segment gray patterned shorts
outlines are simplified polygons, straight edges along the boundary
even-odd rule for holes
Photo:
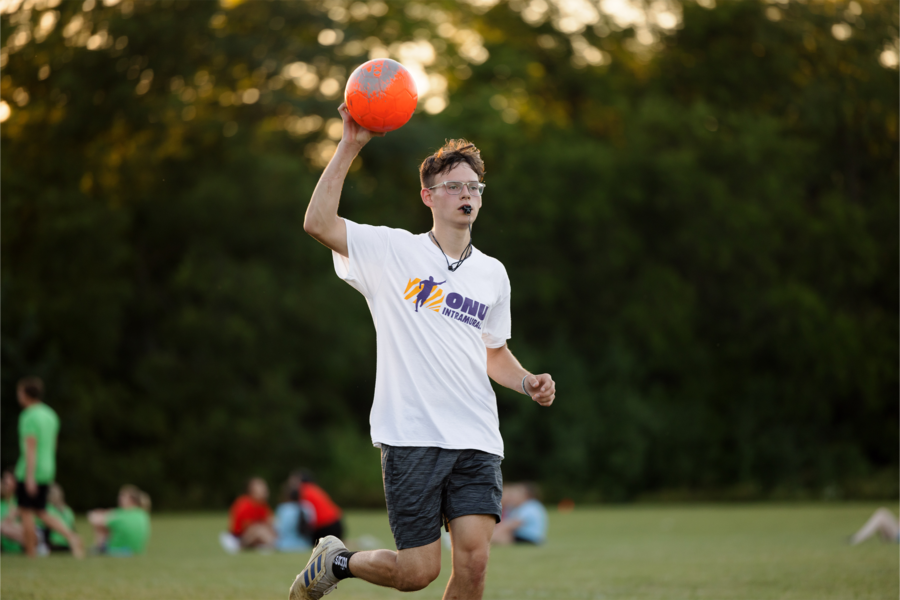
[[[452,450],[433,447],[401,447],[382,444],[382,468],[386,500],[390,524],[398,550],[424,546],[440,539],[441,524],[462,516],[477,514],[493,515],[500,522],[502,488],[501,457],[478,450]]]

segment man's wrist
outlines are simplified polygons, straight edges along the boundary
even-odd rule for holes
[[[338,150],[344,149],[343,150],[353,153],[354,155],[358,154],[364,145],[358,142],[351,142],[347,140],[343,139],[338,144]]]

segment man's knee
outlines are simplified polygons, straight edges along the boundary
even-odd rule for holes
[[[461,576],[472,582],[479,582],[484,580],[486,575],[489,556],[489,547],[482,548],[479,548],[457,553],[454,557],[454,571],[456,575]]]
[[[435,580],[440,575],[440,562],[415,569],[409,569],[399,574],[398,580],[394,587],[399,591],[410,592],[422,590]]]

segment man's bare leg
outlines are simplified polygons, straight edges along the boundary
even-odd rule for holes
[[[37,543],[38,543],[36,527],[34,519],[34,513],[29,509],[25,509],[19,508],[20,519],[23,530],[23,545],[26,555],[30,557],[37,557]]]
[[[440,572],[440,540],[424,546],[401,550],[397,552],[387,550],[363,551],[353,554],[349,562],[349,570],[355,577],[380,586],[391,587],[400,591],[416,591],[424,588],[437,578]]]
[[[891,512],[884,508],[879,508],[859,531],[852,536],[850,542],[854,545],[858,544],[878,533],[884,540],[894,541],[898,539],[898,533],[900,533],[900,527],[897,520]]]
[[[65,524],[55,516],[44,510],[38,511],[38,515],[45,524],[52,530],[64,536],[68,543],[74,557],[79,558],[84,558],[84,549],[80,537],[74,531],[69,529]]]
[[[450,530],[452,546],[452,573],[442,600],[480,600],[483,595],[491,540],[496,522],[494,515],[467,515],[450,521]]]

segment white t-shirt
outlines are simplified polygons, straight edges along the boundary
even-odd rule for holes
[[[503,457],[496,398],[488,377],[486,347],[501,348],[510,337],[510,283],[503,264],[476,249],[458,270],[449,272],[445,256],[426,234],[414,235],[404,230],[363,225],[346,220],[349,259],[333,252],[336,273],[366,297],[377,331],[377,369],[374,399],[369,421],[374,445],[421,446],[455,449],[476,449]]]

